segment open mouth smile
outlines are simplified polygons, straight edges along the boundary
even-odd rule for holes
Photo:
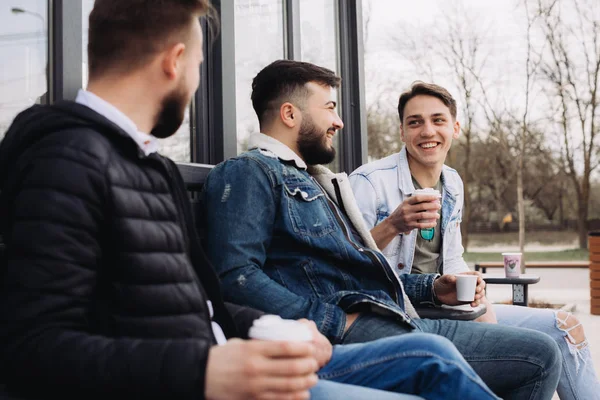
[[[423,143],[420,143],[418,146],[426,150],[433,149],[439,146],[441,144],[438,142],[427,142]]]

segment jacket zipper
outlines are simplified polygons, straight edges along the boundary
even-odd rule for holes
[[[383,264],[376,255],[373,254],[370,249],[363,248],[354,243],[349,232],[349,230],[343,218],[339,214],[337,208],[333,207],[336,220],[341,225],[346,238],[356,250],[367,255],[368,258],[382,268],[389,282],[393,288],[393,297],[396,303],[399,304],[398,292],[400,288],[396,280],[391,279],[387,270]],[[339,187],[339,182],[334,178],[332,182],[337,197],[341,207],[343,207],[343,201],[341,197],[341,191]],[[327,197],[327,195],[323,188],[318,183],[315,179],[311,177],[323,191]]]

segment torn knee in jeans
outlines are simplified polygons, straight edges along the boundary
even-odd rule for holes
[[[582,324],[576,317],[569,312],[562,310],[560,310],[555,313],[556,317],[556,325],[565,335],[565,340],[568,345],[569,351],[575,359],[576,372],[578,372],[580,365],[580,357],[583,361],[580,351],[585,348],[588,344]]]
[[[582,325],[580,321],[573,315],[569,312],[563,310],[559,310],[556,314],[557,323],[557,327],[566,333],[566,338],[569,343],[575,345],[579,350],[587,345],[587,341],[585,337],[585,333]]]

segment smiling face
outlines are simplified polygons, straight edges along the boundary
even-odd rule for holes
[[[311,94],[302,110],[302,121],[298,133],[297,144],[298,152],[305,162],[310,165],[323,164],[331,163],[335,156],[335,149],[333,145],[333,137],[339,129],[343,129],[343,123],[336,110],[335,91],[330,87],[321,85],[310,81],[307,86]]]
[[[460,127],[459,123],[452,117],[450,110],[441,100],[436,97],[428,95],[417,95],[409,100],[404,107],[404,113],[401,128],[401,137],[406,146],[410,167],[413,174],[418,170],[441,169],[452,143],[452,139],[458,138]]]

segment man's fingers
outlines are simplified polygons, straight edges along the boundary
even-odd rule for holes
[[[304,358],[278,359],[271,359],[263,360],[264,364],[259,367],[261,371],[270,376],[283,377],[295,377],[308,375],[317,371],[319,367],[317,360],[313,357],[302,357]]]
[[[411,196],[407,199],[407,203],[412,204],[422,203],[426,202],[430,203],[432,202],[439,201],[440,197],[436,195],[432,195],[420,194],[419,195],[415,195]]]
[[[271,341],[257,341],[253,341],[252,345],[255,346],[260,353],[267,357],[277,358],[311,357],[314,353],[314,345],[310,342]]]
[[[305,400],[310,399],[310,392],[307,390],[303,391],[292,393],[270,392],[262,394],[256,399],[260,400]]]
[[[287,393],[291,395],[306,391],[314,386],[318,382],[318,378],[316,374],[312,373],[313,374],[295,377],[266,377],[260,381],[259,385],[260,387],[256,388],[258,392],[267,393],[277,393],[281,395]]]

